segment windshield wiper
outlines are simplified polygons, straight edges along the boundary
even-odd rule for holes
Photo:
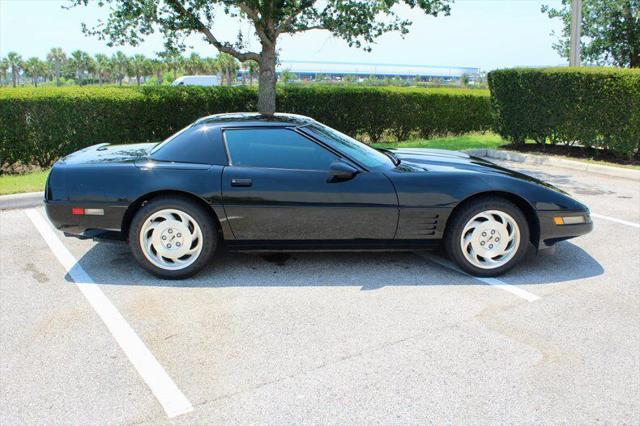
[[[383,148],[378,148],[379,152],[380,151],[389,157],[394,165],[395,166],[399,165],[401,162],[401,160],[391,151],[387,149]]]

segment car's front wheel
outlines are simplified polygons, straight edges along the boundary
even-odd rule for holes
[[[525,216],[517,206],[506,200],[499,198],[485,198],[464,206],[456,213],[448,227],[445,237],[445,248],[449,257],[453,260],[465,271],[473,275],[486,277],[499,275],[509,270],[519,262],[526,252],[529,240],[529,228]]]
[[[160,197],[152,200],[143,206],[133,218],[129,231],[129,245],[136,261],[146,270],[159,277],[169,279],[177,279],[186,278],[193,275],[205,267],[214,254],[217,244],[217,235],[215,223],[210,214],[201,206],[187,199],[168,197]]]

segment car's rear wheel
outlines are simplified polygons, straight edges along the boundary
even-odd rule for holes
[[[451,220],[445,236],[445,248],[449,257],[453,260],[465,271],[476,276],[497,276],[507,271],[516,265],[526,252],[529,240],[529,230],[526,218],[521,210],[511,202],[500,198],[485,198],[468,204],[462,207]]]
[[[216,225],[210,214],[201,206],[187,199],[168,197],[152,199],[140,209],[134,217],[129,230],[129,245],[136,260],[144,269],[161,278],[178,279],[189,277],[201,270],[211,259],[217,246],[217,238]]]

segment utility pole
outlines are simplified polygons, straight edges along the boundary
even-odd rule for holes
[[[571,7],[571,22],[570,51],[569,66],[580,66],[580,59],[581,55],[580,50],[581,45],[580,41],[581,25],[582,18],[581,14],[582,8],[582,0],[572,0]]]

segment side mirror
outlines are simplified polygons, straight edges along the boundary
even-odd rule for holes
[[[338,160],[331,163],[329,170],[329,175],[328,182],[332,182],[343,181],[351,179],[356,176],[359,172],[357,169],[346,163],[342,161]]]

